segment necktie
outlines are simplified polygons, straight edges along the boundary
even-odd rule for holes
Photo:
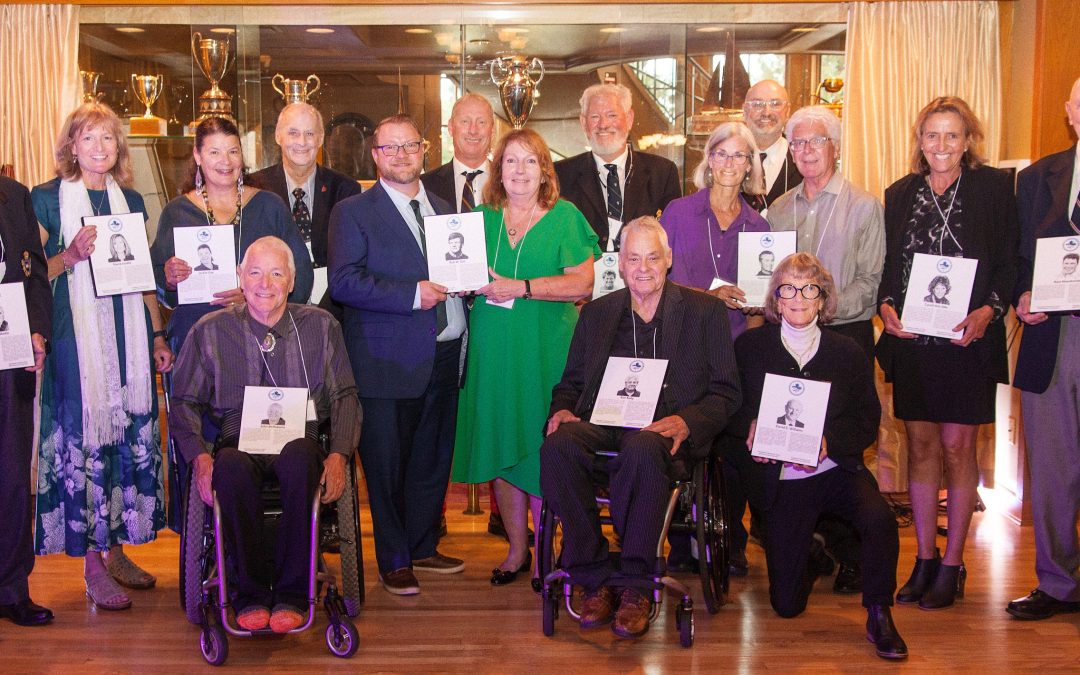
[[[459,213],[466,213],[472,211],[475,206],[475,197],[473,183],[477,175],[481,174],[483,170],[476,170],[472,171],[465,171],[460,174],[466,178],[463,188],[462,195],[459,209]]]
[[[1076,199],[1074,202],[1071,214],[1071,227],[1080,235],[1080,192],[1078,192]]]
[[[621,222],[623,215],[623,201],[619,181],[617,164],[606,164],[604,165],[608,172],[606,181],[607,187],[607,198],[608,202],[607,207],[608,217],[617,220]]]
[[[423,216],[420,209],[420,202],[414,198],[409,203],[419,228],[421,247],[425,258],[427,257],[426,238]],[[445,303],[440,301],[436,306],[437,318],[436,335],[441,334],[448,324]]]
[[[291,192],[295,199],[293,210],[293,217],[300,233],[305,242],[310,242],[312,226],[311,215],[306,203],[304,202],[305,192],[302,188],[298,187]]]

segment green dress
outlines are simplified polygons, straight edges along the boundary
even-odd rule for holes
[[[578,314],[574,303],[516,299],[511,309],[488,305],[484,296],[478,296],[470,315],[466,380],[459,404],[452,481],[478,484],[499,477],[532,495],[539,495],[539,451],[554,385],[561,379]],[[599,256],[598,238],[576,206],[561,200],[531,228],[514,249],[510,245],[500,212],[486,205],[477,208],[484,214],[488,263],[501,276],[523,279],[552,276]]]

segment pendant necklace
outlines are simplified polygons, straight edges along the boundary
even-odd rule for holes
[[[533,217],[535,216],[536,202],[534,202],[530,210],[528,218],[526,222],[526,230],[531,229]],[[517,229],[511,223],[507,231],[510,238],[515,237],[517,233]]]

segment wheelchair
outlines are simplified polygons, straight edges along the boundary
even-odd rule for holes
[[[650,624],[660,615],[665,591],[680,597],[674,613],[682,647],[691,647],[694,641],[694,602],[688,586],[667,575],[664,548],[668,532],[685,532],[690,534],[697,546],[699,574],[706,608],[711,615],[717,613],[726,602],[729,585],[730,544],[721,461],[715,451],[696,464],[688,476],[685,471],[672,484],[661,535],[657,547],[657,567],[651,578],[629,577],[616,574],[609,578],[609,585],[636,588],[645,595],[651,595]],[[580,613],[574,606],[573,580],[570,574],[559,567],[559,519],[545,500],[542,505],[538,550],[539,572],[542,583],[541,597],[543,606],[542,627],[544,636],[552,637],[561,604],[572,618],[580,621]],[[604,512],[610,501],[601,489],[596,499],[601,509],[601,525],[612,525],[611,517]],[[597,464],[601,469],[617,452],[597,452]]]
[[[362,552],[355,457],[347,463],[345,488],[340,498],[333,505],[321,505],[318,494],[314,499],[311,512],[311,554],[306,621],[289,633],[297,633],[309,629],[314,623],[317,605],[321,599],[329,620],[325,633],[326,644],[332,654],[342,658],[351,657],[359,647],[359,634],[351,619],[357,616],[364,599]],[[190,471],[186,483],[181,538],[180,573],[180,599],[188,621],[201,627],[200,648],[203,656],[210,665],[222,665],[228,657],[228,635],[239,637],[275,635],[269,628],[253,631],[241,629],[229,616],[230,598],[226,569],[226,555],[221,526],[221,513],[216,496],[213,509],[207,509],[194,485]],[[341,542],[340,550],[342,577],[339,590],[338,580],[328,570],[320,550],[320,542],[329,534],[323,531],[321,514],[328,509],[336,510],[337,534]],[[262,494],[265,529],[273,528],[282,512],[276,480],[271,476],[265,480]],[[328,435],[320,433],[320,443],[325,457],[329,446]]]

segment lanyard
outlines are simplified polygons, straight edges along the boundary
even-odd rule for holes
[[[711,215],[712,217],[711,205],[709,205],[709,209],[706,220],[706,230],[708,239],[710,255],[710,259],[714,272],[714,278],[721,278],[715,261],[717,257],[715,253],[712,234],[711,223]],[[739,232],[745,232],[746,220],[739,226]],[[720,229],[718,220],[716,226]]]
[[[845,183],[835,198],[826,220],[825,225],[814,251],[815,255],[820,258],[820,249],[824,241],[829,228],[838,203],[843,195],[844,191],[847,187]],[[793,229],[798,230],[798,221],[797,217],[798,201],[798,195],[793,201]],[[805,183],[803,187],[805,190]]]
[[[929,182],[929,178],[927,178],[927,185],[930,189],[932,199],[939,214],[943,221],[943,227],[941,235],[939,239],[939,251],[938,255],[943,255],[943,244],[946,232],[958,247],[963,249],[949,227],[949,220],[953,212],[953,208],[963,174],[961,173],[956,182],[956,187],[951,198],[947,215],[942,210],[932,187]]]
[[[630,310],[633,326],[632,334],[634,349],[634,358],[639,358],[636,337],[637,328],[636,327],[636,315],[631,305]],[[656,338],[657,328],[654,327],[652,335],[652,358],[656,360]]]
[[[530,211],[529,222],[530,224],[520,239],[516,248],[516,256],[513,279],[517,279],[521,252],[524,246],[525,241],[533,226],[532,219],[535,213],[536,203],[534,203]],[[505,208],[500,213],[500,235],[497,241],[497,246],[496,251],[492,265],[492,270],[496,269],[499,252],[501,247],[502,231],[505,231]]]
[[[290,310],[288,313],[294,332],[298,346],[307,390],[310,398],[311,392],[310,384],[302,345],[300,341],[298,329]],[[270,369],[261,345],[253,335],[252,337],[255,341],[267,372],[273,385],[278,388],[276,379]]]

